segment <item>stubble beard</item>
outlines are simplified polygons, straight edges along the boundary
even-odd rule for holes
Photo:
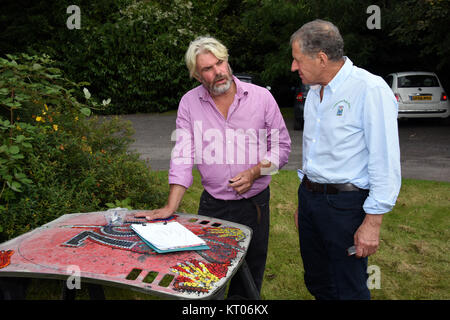
[[[216,76],[212,83],[208,83],[204,80],[202,80],[203,85],[207,88],[209,92],[212,96],[216,96],[221,95],[227,92],[231,87],[233,81],[231,67],[229,70],[229,74],[220,74]],[[218,81],[225,79],[226,79],[226,82],[222,84],[216,85],[217,80]]]
[[[225,83],[224,84],[216,85],[213,83],[210,88],[209,90],[211,94],[215,96],[223,94],[229,90],[231,86],[232,82],[231,76],[230,78],[227,78]],[[218,80],[222,80],[224,78],[222,78]]]

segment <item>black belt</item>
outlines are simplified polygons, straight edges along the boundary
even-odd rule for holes
[[[363,189],[359,188],[354,185],[350,183],[340,184],[326,184],[316,183],[309,180],[306,175],[305,175],[302,181],[302,182],[307,190],[311,192],[330,194],[336,194],[340,192],[358,191],[363,192],[368,192],[368,190]]]
[[[217,201],[221,201],[225,202],[232,201],[251,201],[254,206],[255,206],[257,214],[257,223],[260,224],[261,218],[261,211],[260,207],[257,203],[254,198],[269,189],[270,191],[270,187],[268,185],[268,187],[259,193],[249,198],[245,198],[237,200],[227,200],[217,199],[215,198],[205,190],[203,192],[208,196],[213,199]]]

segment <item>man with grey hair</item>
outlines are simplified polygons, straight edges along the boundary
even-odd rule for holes
[[[370,299],[370,292],[367,285],[367,271],[368,257],[376,252],[379,245],[379,235],[383,214],[391,211],[395,204],[401,185],[400,157],[397,122],[398,105],[393,93],[383,79],[353,65],[350,59],[343,55],[344,43],[337,27],[328,21],[316,20],[304,25],[291,36],[293,62],[290,71],[297,72],[303,83],[312,86],[305,101],[302,159],[302,169],[297,171],[301,182],[298,192],[298,208],[294,216],[299,233],[300,249],[305,271],[304,277],[307,288],[316,299]]]
[[[201,196],[198,213],[204,215],[239,223],[251,227],[253,231],[252,238],[245,258],[258,292],[261,290],[267,254],[269,231],[270,168],[274,166],[280,168],[287,162],[290,151],[290,138],[278,106],[271,94],[268,90],[250,83],[242,82],[232,74],[228,61],[228,52],[226,47],[213,37],[199,37],[190,44],[185,56],[186,63],[191,77],[199,81],[201,85],[191,90],[182,97],[178,109],[176,124],[177,132],[182,133],[177,141],[173,150],[169,173],[170,190],[167,205],[159,209],[137,213],[136,216],[150,219],[167,218],[177,210],[186,190],[193,184],[192,168],[196,164],[202,179],[204,190]],[[241,280],[236,275],[230,283],[228,297],[256,298],[250,294]],[[249,149],[256,145],[260,146],[260,152],[253,154]]]

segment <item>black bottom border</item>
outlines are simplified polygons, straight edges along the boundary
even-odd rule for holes
[[[90,318],[97,315],[101,316],[126,317],[130,319],[137,319],[138,317],[163,316],[167,319],[247,319],[263,319],[309,317],[315,318],[319,316],[336,317],[348,315],[381,318],[387,315],[416,316],[423,313],[430,314],[444,309],[448,310],[450,300],[425,300],[415,301],[411,300],[393,301],[314,301],[280,300],[232,301],[228,300],[220,301],[167,300],[134,301],[118,300],[91,301],[87,300],[60,301],[12,300],[14,301],[0,301],[0,305],[3,309],[14,312],[15,316],[19,316],[22,312],[27,315],[34,310],[46,310],[42,314],[47,318],[52,315],[56,315],[59,319],[63,316]]]

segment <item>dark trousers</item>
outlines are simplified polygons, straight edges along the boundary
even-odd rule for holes
[[[269,187],[250,199],[236,200],[221,200],[213,198],[208,192],[203,191],[200,200],[198,214],[226,220],[245,225],[251,228],[253,232],[251,241],[245,259],[258,291],[260,292],[262,285],[267,255],[269,233],[270,215],[269,207],[270,191]],[[228,292],[228,297],[235,297],[248,298],[241,279],[237,275],[231,280]]]
[[[298,217],[300,249],[305,271],[304,277],[305,283],[310,293],[317,299],[330,299],[334,300],[341,299],[347,300],[352,299],[357,299],[361,300],[370,299],[370,292],[367,286],[367,258],[359,258],[347,255],[346,249],[354,244],[354,235],[361,224],[365,216],[362,206],[369,192],[354,191],[331,194],[319,193],[308,191],[302,183],[298,191],[299,204],[298,209],[299,213]]]

